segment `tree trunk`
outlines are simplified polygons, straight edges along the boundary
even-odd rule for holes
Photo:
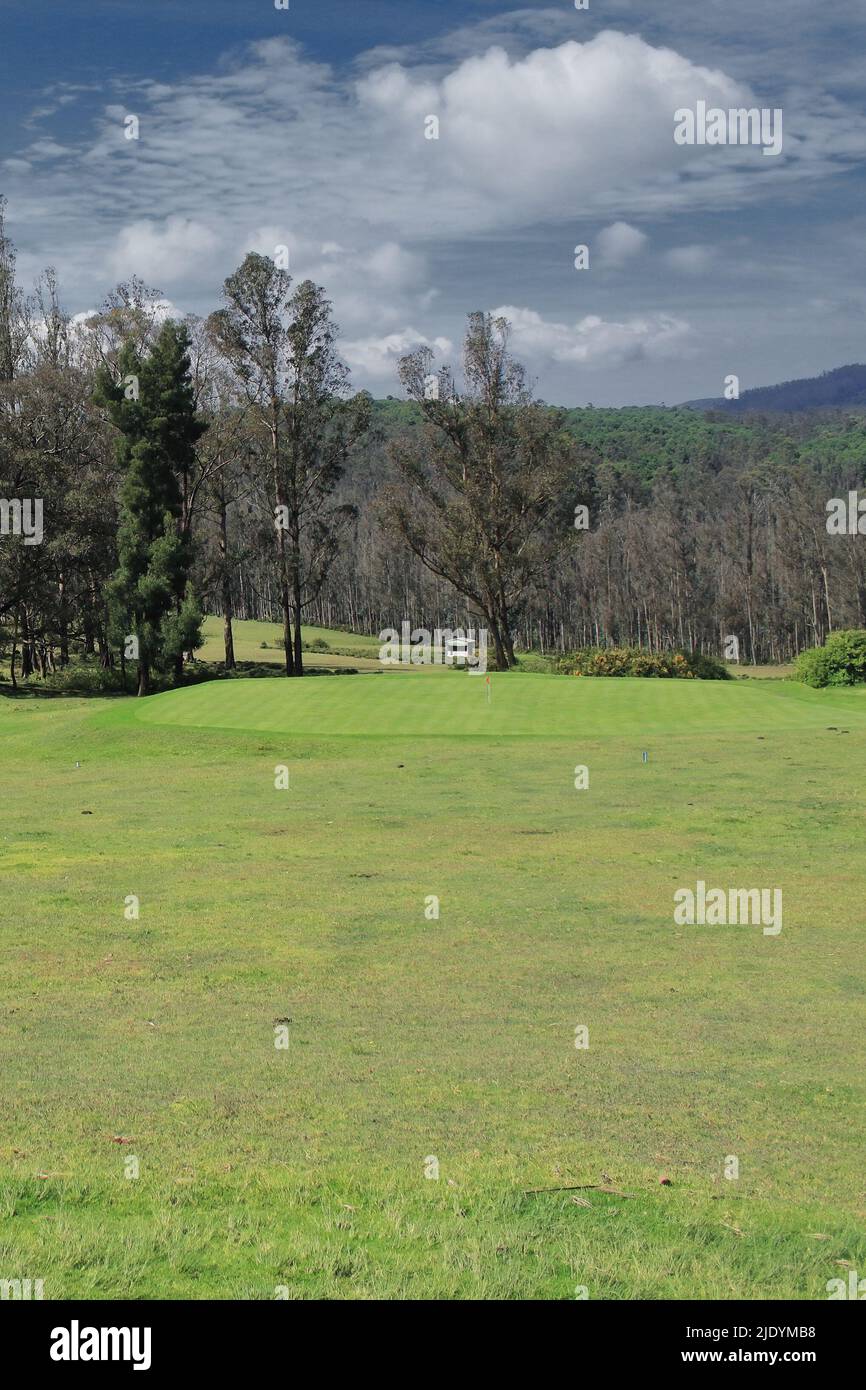
[[[283,617],[283,642],[285,654],[286,675],[291,677],[294,673],[293,647],[291,625],[291,606],[290,591],[287,571],[285,533],[281,526],[276,527],[280,583],[280,594]],[[278,502],[278,506],[283,505]]]
[[[60,575],[58,582],[59,602],[59,610],[60,664],[62,668],[66,668],[69,664],[68,618],[64,576]]]
[[[233,643],[233,634],[231,600],[230,593],[224,592],[223,602],[224,606],[224,643],[225,655],[224,662],[225,670],[236,670],[236,662]]]
[[[500,616],[501,634],[501,638],[508,667],[514,667],[517,663],[514,648],[513,638],[510,629],[507,611]]]
[[[823,584],[826,614],[827,618],[828,632],[832,632],[833,630],[830,599],[828,570],[826,566],[822,561],[821,568],[821,572]]]
[[[293,642],[291,624],[291,604],[288,580],[285,573],[285,549],[284,541],[280,548],[283,567],[281,579],[281,600],[283,615],[283,642],[285,653],[286,676],[294,676]]]
[[[27,679],[32,673],[34,669],[34,647],[29,629],[29,621],[26,609],[22,607],[20,612],[21,620],[21,674],[23,679]]]
[[[233,641],[233,614],[231,584],[228,559],[227,508],[225,493],[221,490],[219,496],[219,550],[221,573],[221,597],[224,625],[225,670],[236,670],[236,664]]]
[[[96,616],[100,611],[96,581],[92,571],[88,571],[88,587],[90,602],[85,606],[83,618],[84,655],[92,655],[95,649],[94,629],[98,620]]]
[[[484,617],[489,633],[493,640],[496,665],[496,670],[507,670],[509,665],[506,650],[496,617],[485,612]]]
[[[11,682],[13,690],[17,690],[16,663],[19,623],[19,615],[16,608],[14,619],[13,635],[10,664],[10,670]]]
[[[302,592],[300,562],[300,532],[296,516],[292,520],[291,575],[293,615],[294,619],[294,674],[299,677],[303,676],[302,635],[301,627],[302,615]]]
[[[286,534],[283,525],[283,513],[286,509],[280,467],[279,418],[279,405],[275,383],[271,384],[271,416],[272,480],[275,509],[275,519],[283,624],[283,641],[285,656],[286,676],[294,675],[294,668],[291,623],[291,605],[286,556]]]

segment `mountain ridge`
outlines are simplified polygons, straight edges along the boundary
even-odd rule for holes
[[[829,409],[843,407],[866,407],[866,364],[852,363],[833,369],[812,377],[806,377],[741,392],[739,399],[707,398],[683,402],[681,407],[698,411],[712,410],[732,415],[740,415],[750,411],[764,411],[784,413],[796,413],[816,409]]]

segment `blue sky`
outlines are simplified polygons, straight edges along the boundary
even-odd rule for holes
[[[502,310],[513,324],[513,344],[546,399],[567,404],[669,403],[720,393],[725,376],[737,373],[743,389],[866,359],[862,264],[866,131],[862,71],[866,18],[863,0],[732,0],[708,6],[689,0],[591,0],[585,12],[568,0],[512,6],[493,0],[292,0],[288,12],[261,0],[0,0],[0,184],[25,286],[47,263],[56,266],[70,312],[92,310],[117,280],[139,273],[181,311],[205,313],[218,305],[221,282],[247,251],[289,246],[292,274],[316,278],[331,294],[354,381],[378,394],[396,393],[395,362],[408,348],[425,341],[443,358],[455,357],[468,310]],[[703,100],[711,106],[782,108],[785,146],[777,159],[751,147],[680,147],[673,142],[674,111]],[[577,244],[590,246],[590,269],[573,267]],[[436,115],[440,139],[425,140],[425,122]],[[124,138],[129,115],[139,118],[139,139]]]

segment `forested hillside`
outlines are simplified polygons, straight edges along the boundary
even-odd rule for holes
[[[686,407],[698,410],[718,410],[728,414],[740,415],[756,411],[793,412],[866,407],[866,366],[859,364],[849,364],[811,378],[796,379],[775,385],[742,391],[737,400],[714,399],[710,398],[688,402]]]
[[[744,660],[782,661],[823,638],[831,626],[866,626],[866,555],[861,537],[832,537],[826,533],[826,501],[863,486],[866,475],[866,413],[851,412],[729,421],[679,408],[584,409],[565,411],[562,424],[577,444],[578,456],[554,524],[573,532],[549,573],[526,594],[519,627],[523,646],[568,647],[591,642],[695,647],[719,654],[722,632],[739,634]],[[395,613],[425,613],[443,621],[461,616],[446,588],[425,574],[423,567],[388,547],[377,518],[376,495],[392,475],[386,441],[404,431],[421,431],[419,413],[405,402],[377,402],[373,414],[383,438],[367,447],[346,486],[346,495],[359,509],[359,519],[315,611],[316,621],[373,630],[390,624]],[[584,502],[589,508],[589,532],[574,530],[574,507]]]
[[[109,670],[135,660],[141,694],[153,672],[180,678],[205,611],[226,617],[226,665],[232,667],[231,616],[282,622],[288,674],[303,674],[302,622],[374,634],[407,621],[414,627],[485,625],[491,630],[499,664],[513,664],[514,649],[629,644],[720,653],[726,635],[738,635],[744,660],[783,662],[842,626],[866,627],[866,553],[862,536],[827,534],[827,501],[862,487],[866,473],[866,412],[854,409],[730,416],[681,408],[558,409],[533,400],[502,323],[470,315],[461,369],[433,372],[424,351],[403,358],[394,396],[377,402],[351,388],[325,291],[309,282],[297,286],[267,258],[251,255],[226,283],[209,319],[166,323],[160,295],[137,281],[118,286],[85,324],[70,321],[52,272],[28,296],[16,281],[15,252],[0,228],[0,658],[20,676],[54,670],[83,652]],[[41,536],[23,534],[21,509],[39,500]]]

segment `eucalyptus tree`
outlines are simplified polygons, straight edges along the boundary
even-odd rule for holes
[[[283,619],[283,640],[286,675],[295,673],[291,627],[292,613],[285,527],[279,524],[286,506],[283,460],[283,404],[289,352],[289,308],[291,277],[270,258],[251,252],[224,284],[225,307],[215,312],[208,321],[213,338],[234,372],[250,410],[250,419],[258,441],[272,507],[279,589]]]
[[[335,502],[334,495],[353,449],[369,426],[370,398],[364,393],[348,398],[348,372],[336,352],[337,329],[324,290],[305,280],[292,293],[290,276],[268,258],[251,252],[223,287],[227,306],[210,317],[212,336],[233,369],[247,401],[250,422],[259,435],[274,527],[287,675],[303,676],[302,627],[304,611],[318,596],[330,570],[344,532],[356,514],[349,504]]]
[[[277,521],[287,529],[289,577],[294,625],[294,674],[303,675],[301,631],[303,612],[318,596],[338,552],[342,535],[358,515],[352,504],[334,502],[334,495],[352,452],[369,428],[372,402],[367,392],[348,397],[349,372],[336,352],[337,329],[324,290],[308,280],[300,284],[289,302],[288,373],[284,411],[284,457],[283,464],[285,512]]]
[[[385,503],[389,526],[432,573],[449,582],[483,617],[494,643],[498,667],[514,666],[514,621],[530,585],[544,574],[575,536],[566,519],[568,480],[575,474],[577,445],[563,430],[563,415],[531,397],[524,370],[509,352],[507,321],[481,313],[471,314],[463,346],[463,390],[459,392],[450,367],[433,374],[431,349],[421,348],[400,360],[400,381],[421,412],[426,426],[422,436],[410,436],[393,451],[403,484],[390,490]]]

